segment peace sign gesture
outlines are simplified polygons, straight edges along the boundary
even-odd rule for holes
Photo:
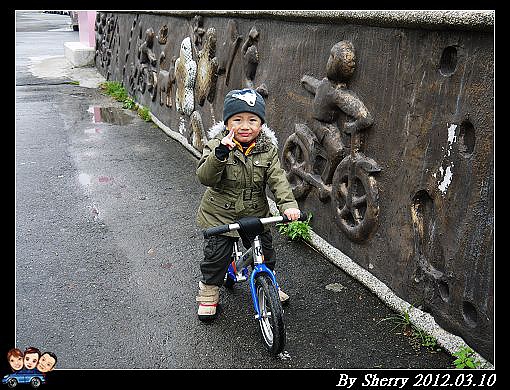
[[[234,147],[235,149],[235,144],[232,139],[233,139],[234,135],[234,130],[235,129],[231,128],[228,134],[221,140],[221,144],[226,145],[231,151]]]

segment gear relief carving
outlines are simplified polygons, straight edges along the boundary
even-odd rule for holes
[[[222,45],[221,53],[218,70],[218,74],[225,74],[225,86],[228,86],[229,82],[231,69],[234,58],[238,48],[242,40],[242,36],[238,34],[237,24],[234,20],[230,19],[227,24],[226,33],[226,38]]]
[[[96,49],[95,54],[95,58],[96,62],[99,58],[100,63],[97,65],[103,67],[103,63],[102,63],[105,46],[103,42],[105,36],[106,30],[105,28],[106,24],[106,14],[103,12],[97,12],[95,22],[95,45]]]
[[[114,69],[114,74],[119,74],[119,54],[121,42],[120,29],[118,21],[118,16],[116,16],[114,22],[114,32],[115,30],[114,38],[113,47],[114,45],[115,54],[113,57],[115,61],[114,60],[115,71]]]
[[[97,12],[96,14],[95,25],[94,30],[95,28],[95,48],[96,46],[95,55],[95,60],[97,65],[102,66],[102,63],[97,63],[100,58],[102,61],[102,53],[103,47],[102,43],[103,37],[105,31],[104,29],[105,21],[103,24],[103,18],[105,18],[105,14],[102,12]]]
[[[191,116],[194,109],[194,88],[197,66],[195,61],[193,60],[192,55],[191,39],[187,37],[181,42],[180,54],[175,63],[175,76],[177,88],[176,93],[176,107],[179,113]]]
[[[126,53],[125,51],[124,64],[122,74],[123,74],[123,78],[125,78],[126,72],[126,67],[128,63],[128,59],[130,54],[132,38],[133,38],[133,33],[136,27],[138,19],[139,14],[137,14],[134,18],[130,32],[127,48]],[[130,86],[132,79],[133,75],[131,72],[128,77],[128,84],[131,91],[134,89]]]
[[[284,144],[282,163],[297,199],[306,197],[313,188],[317,189],[319,199],[324,202],[331,200],[332,214],[336,224],[350,240],[360,242],[367,239],[377,226],[379,212],[377,183],[373,175],[382,170],[375,161],[361,152],[361,131],[371,126],[373,122],[372,116],[363,103],[353,92],[347,89],[346,82],[355,71],[355,52],[353,44],[348,41],[340,41],[332,47],[326,67],[326,76],[321,81],[305,74],[301,79],[302,86],[314,95],[312,117],[315,121],[309,126],[302,124],[296,124],[295,131]],[[350,137],[350,146],[343,142]],[[337,125],[341,122],[341,130]]]
[[[259,61],[258,49],[257,46],[259,37],[259,33],[256,27],[252,27],[247,38],[242,47],[243,63],[244,82],[244,86],[250,88],[254,88],[253,82]]]
[[[106,25],[106,34],[107,48],[106,52],[108,57],[106,62],[107,72],[107,80],[111,79],[110,78],[111,72],[111,66],[112,55],[114,48],[116,39],[115,38],[115,27],[117,23],[118,16],[111,16],[107,18]]]
[[[143,94],[146,88],[146,84],[144,81],[143,72],[141,72],[141,66],[139,56],[140,46],[136,47],[142,39],[143,33],[142,26],[138,26],[138,34],[134,34],[136,43],[135,42],[136,51],[133,60],[130,64],[129,81],[129,88],[131,95],[135,95],[139,91]],[[135,20],[132,27],[132,34],[138,25],[137,21]]]
[[[112,46],[114,43],[114,25],[113,16],[108,16],[103,12],[96,13],[95,30],[96,47],[95,56],[96,63],[102,68],[106,70],[106,78],[108,81],[111,73],[109,67],[111,62],[112,52]]]
[[[218,62],[217,58],[215,57],[216,47],[216,33],[215,29],[211,27],[207,31],[205,35],[205,41],[202,49],[198,54],[198,64],[196,80],[196,88],[197,100],[200,106],[203,106],[206,98],[212,103],[215,97]]]

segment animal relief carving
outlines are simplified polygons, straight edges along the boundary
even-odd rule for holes
[[[176,94],[176,107],[179,113],[191,116],[194,109],[194,89],[197,67],[196,62],[193,60],[192,55],[191,39],[187,37],[181,42],[180,54],[175,63],[175,78],[177,87]]]

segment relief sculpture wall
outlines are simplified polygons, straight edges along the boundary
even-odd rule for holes
[[[472,27],[468,25],[403,23],[339,18],[257,16],[253,14],[201,12],[98,12],[96,22],[96,67],[109,81],[121,81],[134,99],[149,110],[168,127],[184,136],[193,147],[201,152],[210,127],[222,119],[223,96],[233,88],[254,87],[265,97],[267,124],[278,133],[282,164],[301,208],[313,212],[312,226],[314,231],[379,278],[399,296],[432,315],[441,326],[462,338],[491,362],[493,358],[494,306],[494,144],[494,76],[493,25],[488,23]]]

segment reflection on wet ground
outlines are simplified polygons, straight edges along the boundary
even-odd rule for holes
[[[123,125],[131,123],[134,117],[128,113],[125,109],[114,107],[110,107],[90,106],[86,111],[92,114],[92,123],[107,123],[119,125]],[[87,186],[97,182],[103,184],[111,184],[114,179],[113,177],[104,175],[94,176],[87,173],[79,173],[78,178],[79,183],[84,186]],[[99,135],[103,133],[104,127],[99,125],[98,127],[88,128],[84,130],[84,133],[90,135],[94,134]]]
[[[91,176],[88,174],[84,173],[80,173],[78,178],[80,183],[83,185],[87,185],[91,183]]]
[[[78,176],[79,183],[85,186],[92,184],[93,178],[94,177],[89,174],[85,173],[80,173]],[[102,183],[111,183],[114,179],[114,178],[110,176],[101,175],[94,179],[95,182],[97,178],[97,182]]]
[[[120,125],[125,125],[131,123],[134,117],[130,115],[124,109],[115,107],[107,107],[91,106],[87,111],[93,114],[93,119],[92,117],[94,123],[108,123]]]

